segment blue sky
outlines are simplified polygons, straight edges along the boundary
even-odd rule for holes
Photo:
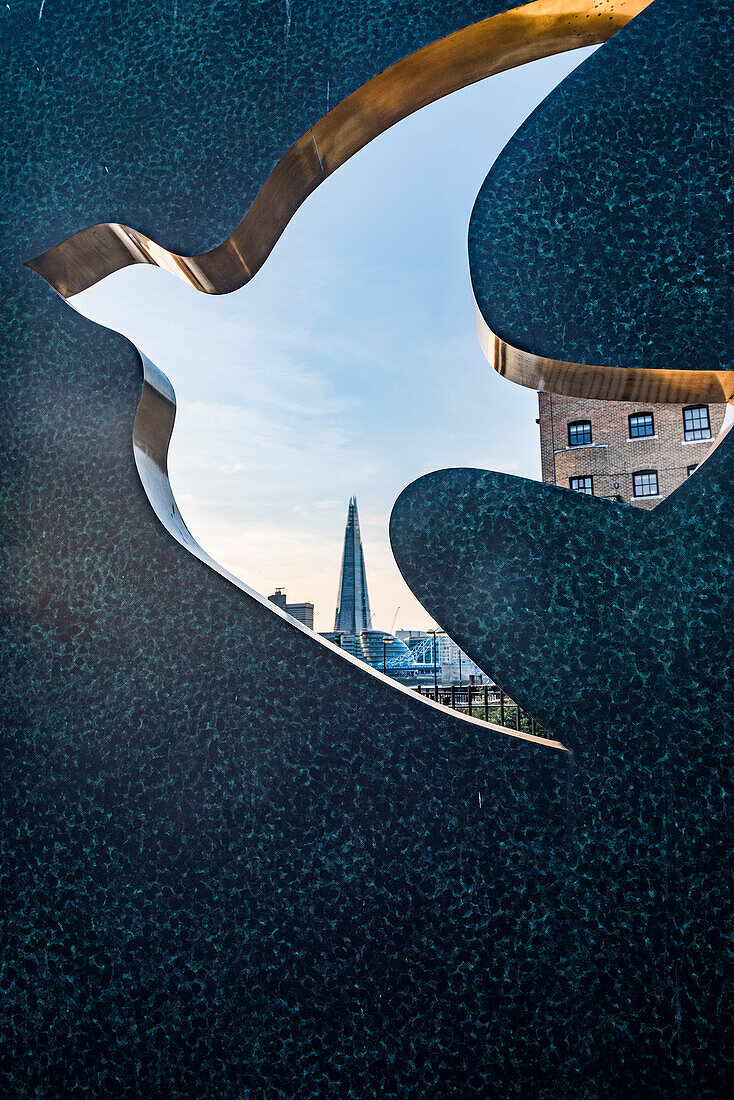
[[[145,265],[124,269],[74,299],[74,305],[88,316],[126,334],[172,379],[179,408],[170,454],[171,482],[182,514],[195,537],[214,558],[265,596],[283,584],[291,601],[313,600],[318,631],[332,629],[344,523],[350,494],[357,494],[375,628],[424,628],[433,622],[404,585],[390,553],[387,531],[391,506],[404,486],[427,471],[453,466],[476,466],[538,479],[540,475],[536,395],[496,376],[483,357],[475,335],[467,257],[467,230],[472,204],[491,163],[525,117],[590,50],[550,58],[492,78],[427,107],[378,138],[334,174],[302,205],[260,273],[237,293],[217,298],[198,294],[167,273]],[[233,225],[245,211],[233,209]],[[155,226],[137,227],[155,235]]]

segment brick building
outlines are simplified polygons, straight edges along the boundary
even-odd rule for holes
[[[542,475],[543,481],[590,494],[650,508],[680,485],[706,457],[722,424],[726,408],[724,404],[699,405],[645,404],[585,400],[539,393],[539,414]]]

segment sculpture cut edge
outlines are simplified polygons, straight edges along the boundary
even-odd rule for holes
[[[372,78],[322,117],[286,151],[263,185],[243,220],[221,244],[207,252],[190,256],[175,254],[138,230],[116,222],[102,223],[82,230],[27,263],[67,299],[122,268],[142,262],[161,267],[202,293],[225,294],[241,288],[262,267],[294,213],[319,184],[374,138],[410,114],[451,93],[487,77],[553,54],[605,42],[648,6],[651,0],[581,0],[569,4],[559,0],[534,0],[458,31],[413,53]],[[688,401],[722,402],[734,399],[734,372],[654,369],[576,363],[544,357],[510,343],[492,332],[475,303],[476,327],[483,352],[496,372],[525,387],[585,398],[682,403]]]

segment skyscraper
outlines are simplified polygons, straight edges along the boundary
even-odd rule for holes
[[[351,497],[349,504],[341,569],[338,600],[335,618],[334,631],[353,635],[369,629],[371,620],[364,559],[358,516],[356,497]]]

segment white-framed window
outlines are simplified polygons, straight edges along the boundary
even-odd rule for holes
[[[649,497],[659,495],[658,474],[656,470],[644,470],[633,473],[633,497]]]
[[[683,411],[684,439],[689,442],[694,441],[710,439],[711,433],[709,410],[707,405],[687,406]]]
[[[629,438],[634,439],[654,436],[654,418],[652,413],[648,412],[630,414],[628,418],[629,428]]]
[[[570,488],[574,491],[587,495],[594,495],[593,488],[593,476],[578,476],[569,479]]]

